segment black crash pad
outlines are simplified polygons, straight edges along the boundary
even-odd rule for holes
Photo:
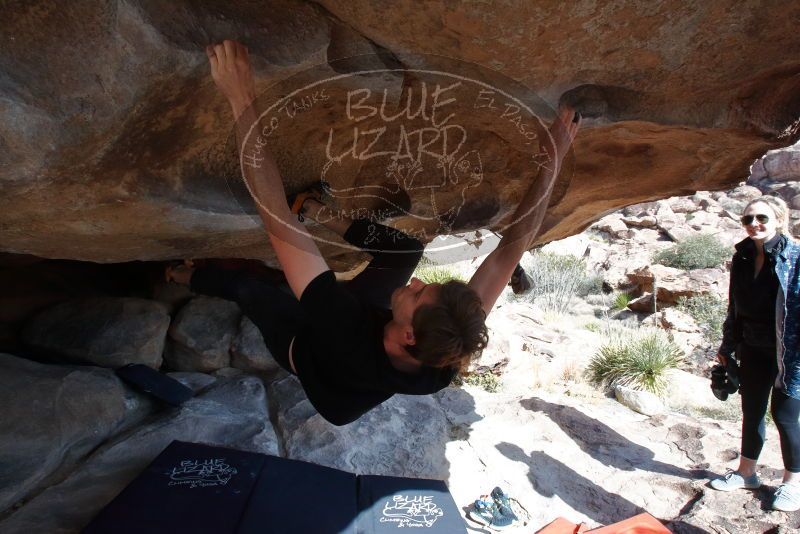
[[[428,534],[467,532],[464,523],[444,481],[366,475],[359,476],[339,470],[300,461],[206,445],[174,441],[152,462],[150,466],[103,509],[83,531],[87,534],[113,533],[117,534],[150,533],[178,534],[184,532],[199,534],[302,533],[387,534],[410,529]]]

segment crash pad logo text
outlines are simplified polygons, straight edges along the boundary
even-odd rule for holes
[[[181,462],[179,467],[175,467],[166,473],[170,478],[169,486],[184,485],[188,485],[190,488],[216,486],[226,485],[238,471],[224,462],[224,459],[191,460],[185,460]]]
[[[431,528],[438,518],[443,516],[443,511],[433,500],[433,496],[411,496],[397,495],[392,497],[392,500],[385,502],[380,519],[380,523],[395,523],[398,528]]]

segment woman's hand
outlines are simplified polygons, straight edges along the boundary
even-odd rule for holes
[[[722,365],[727,367],[728,362],[728,358],[725,356],[719,353],[716,356],[717,359]]]
[[[228,100],[237,119],[241,114],[252,102],[255,98],[255,85],[250,65],[247,47],[238,42],[226,39],[222,44],[209,45],[206,49],[210,64],[212,77],[219,90]]]

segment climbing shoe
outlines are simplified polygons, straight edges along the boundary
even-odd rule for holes
[[[501,513],[494,501],[487,496],[483,496],[475,501],[472,507],[468,512],[468,517],[472,520],[491,529],[498,530],[502,530],[511,526],[514,524],[514,519]]]
[[[298,193],[287,196],[287,202],[292,213],[298,215],[298,221],[303,222],[304,220],[304,204],[308,199],[313,199],[321,202],[326,190],[325,186],[328,185],[324,182],[317,182],[307,189]]]
[[[520,520],[512,508],[509,496],[499,487],[495,487],[491,492],[491,496],[499,512],[505,516],[512,519],[512,522]]]
[[[509,284],[512,288],[513,294],[520,295],[530,291],[533,285],[532,281],[523,268],[518,264],[511,277]]]

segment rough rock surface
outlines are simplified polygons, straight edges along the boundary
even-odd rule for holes
[[[688,298],[697,295],[709,293],[718,294],[726,294],[729,280],[725,269],[717,268],[683,270],[654,264],[641,267],[628,274],[629,280],[644,291],[652,292],[654,276],[657,284],[657,297],[659,304],[676,304],[681,297]]]
[[[403,109],[403,87],[414,86],[415,76],[340,77],[365,65],[345,57],[366,52],[382,52],[369,66],[424,68],[436,62],[416,57],[423,53],[464,60],[456,74],[488,78],[490,86],[523,84],[536,96],[526,99],[547,123],[560,98],[576,105],[589,119],[576,141],[574,155],[560,179],[538,242],[542,243],[577,233],[600,215],[629,204],[676,194],[729,187],[746,175],[749,164],[767,150],[787,145],[797,130],[800,36],[795,30],[800,5],[786,2],[743,4],[733,0],[693,1],[678,7],[666,1],[637,5],[585,1],[542,5],[518,0],[487,8],[481,3],[458,4],[406,0],[391,3],[279,0],[265,10],[255,3],[128,0],[71,2],[35,1],[6,5],[0,25],[0,222],[0,250],[103,262],[190,257],[259,257],[276,264],[250,203],[241,203],[237,161],[230,138],[232,117],[210,80],[203,47],[211,41],[237,37],[251,48],[260,90],[311,65],[320,65],[314,78],[340,76],[326,94],[351,89],[387,90],[389,110]],[[517,116],[500,101],[492,116],[465,118],[482,161],[479,184],[450,183],[436,207],[428,186],[391,191],[397,207],[411,203],[415,209],[396,223],[435,234],[446,229],[414,218],[440,208],[461,210],[446,230],[501,229],[532,178],[531,156],[539,147],[521,150],[511,144]],[[299,99],[284,109],[288,126],[271,143],[290,193],[321,177],[329,132],[344,140],[354,131],[341,99],[331,98],[321,107]],[[375,187],[387,171],[358,161],[344,186]],[[323,243],[323,251],[334,264],[354,266],[352,254],[336,245]],[[331,237],[315,226],[314,235]],[[542,128],[536,119],[529,132]]]
[[[67,473],[92,450],[115,434],[138,422],[154,408],[151,403],[133,393],[109,370],[96,367],[45,365],[6,354],[0,354],[0,404],[4,413],[0,420],[0,512]]]
[[[277,439],[269,421],[267,403],[264,387],[256,377],[244,377],[218,383],[201,396],[191,399],[180,408],[168,410],[152,421],[103,445],[78,469],[62,482],[47,489],[0,523],[0,531],[10,534],[25,534],[33,532],[64,533],[78,531],[104,506],[134,478],[173,440],[205,443],[274,455],[278,453]]]
[[[242,316],[238,333],[233,341],[230,352],[231,367],[244,370],[273,372],[280,368],[265,344],[262,334],[251,320],[245,316]]]
[[[23,340],[31,349],[50,357],[76,363],[87,363],[113,368],[130,363],[140,363],[156,368],[161,366],[167,330],[171,322],[165,306],[154,301],[134,298],[92,298],[71,300],[47,309],[34,317],[23,331]]]
[[[241,311],[236,303],[218,298],[200,296],[193,299],[181,309],[169,327],[169,339],[165,356],[165,362],[169,368],[178,371],[193,371],[210,372],[229,366],[230,360],[229,351],[241,317]]]
[[[615,398],[622,404],[639,413],[649,416],[657,415],[664,411],[664,406],[658,397],[649,392],[636,390],[625,386],[617,385],[614,389]]]
[[[278,405],[278,424],[287,455],[294,458],[359,473],[363,473],[440,479],[448,476],[448,465],[443,454],[449,436],[447,416],[432,396],[409,396],[397,395],[352,424],[336,427],[324,420],[312,407],[296,378],[288,376],[273,383],[269,391],[271,401]],[[416,443],[414,447],[398,447],[398,443]]]
[[[764,156],[755,162],[751,168],[751,177],[747,180],[751,183],[758,183],[764,181],[786,182],[800,180],[800,144],[796,144],[791,146],[780,149],[768,151]]]

